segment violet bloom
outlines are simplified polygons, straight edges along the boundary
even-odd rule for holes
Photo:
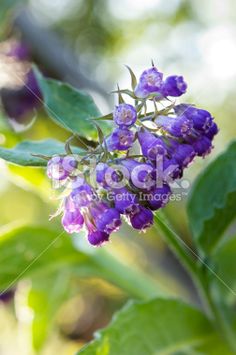
[[[133,159],[123,159],[122,161],[121,159],[121,164],[128,169],[130,177],[132,184],[135,188],[144,189],[149,189],[153,186],[155,185],[155,167],[150,163],[142,163],[137,161]]]
[[[141,148],[143,155],[148,158],[152,160],[155,160],[157,156],[164,156],[167,152],[165,143],[161,137],[158,137],[153,134],[149,132],[144,130],[140,130],[138,133],[138,138]]]
[[[123,176],[121,176],[122,173],[123,172],[118,169],[117,171],[115,168],[115,164],[114,167],[110,166],[106,163],[104,163],[100,162],[96,167],[96,180],[99,185],[106,189],[113,186],[114,185],[122,180]]]
[[[124,128],[131,127],[136,122],[137,118],[137,113],[135,107],[129,104],[123,103],[115,107],[115,111],[114,109],[113,117],[115,122],[120,128]]]
[[[99,231],[95,231],[88,234],[88,240],[91,245],[95,246],[99,246],[103,244],[109,240],[109,234],[108,234],[104,232]]]
[[[97,164],[96,169],[96,182],[102,186],[105,187],[107,187],[106,178],[106,173],[109,167],[110,166],[106,163],[103,163],[101,162]]]
[[[189,164],[194,158],[196,154],[196,153],[192,145],[183,143],[184,144],[178,143],[180,144],[177,144],[175,149],[173,151],[172,156],[175,160],[180,166],[182,168],[184,168],[188,166]]]
[[[171,190],[168,184],[163,184],[163,186],[151,190],[148,194],[148,206],[153,210],[157,210],[164,207],[168,202],[171,194]]]
[[[140,205],[136,212],[131,214],[130,215],[130,221],[133,228],[140,230],[144,230],[149,227],[153,224],[153,214],[151,210]]]
[[[32,69],[26,76],[26,80],[24,84],[21,88],[17,89],[2,89],[1,95],[3,107],[5,111],[9,118],[16,119],[14,120],[20,121],[30,112],[35,108],[42,104],[41,103],[42,96],[41,95],[40,90],[33,72]]]
[[[214,121],[211,126],[208,131],[208,132],[205,133],[205,135],[208,139],[213,140],[214,136],[218,133],[219,130],[217,125]]]
[[[30,52],[28,47],[25,43],[19,42],[14,42],[7,54],[10,57],[14,57],[20,61],[24,61],[29,59],[30,55]]]
[[[73,190],[72,191],[70,196],[76,207],[87,207],[95,198],[95,194],[93,189],[89,184],[85,184]]]
[[[113,131],[113,132],[106,140],[106,144],[108,151],[112,152],[113,151],[117,150],[122,151],[128,150],[133,144],[135,136],[134,132],[126,128],[120,129],[122,128],[118,128]]]
[[[120,214],[119,213],[115,208],[111,208],[108,204],[99,201],[94,203],[90,206],[90,212],[97,229],[108,234],[112,233],[114,231],[118,230],[121,224]]]
[[[135,210],[136,207],[138,203],[138,199],[137,196],[126,188],[124,187],[125,188],[118,189],[114,189],[113,192],[113,196],[116,210],[118,210],[118,212],[122,214],[129,213]]]
[[[82,215],[78,209],[76,210],[65,210],[64,214],[62,218],[62,224],[67,233],[78,233],[81,229],[82,228],[84,223],[84,219]]]
[[[193,124],[191,120],[182,114],[181,116],[176,117],[164,116],[159,116],[155,121],[155,123],[166,131],[171,135],[178,138],[185,138],[192,134],[193,132]]]
[[[183,169],[176,160],[177,159],[171,158],[164,158],[163,163],[161,167],[157,167],[157,172],[161,177],[162,175],[163,180],[167,182],[170,181],[181,178],[183,175]],[[159,169],[162,168],[162,170],[160,173]]]
[[[185,81],[184,80],[183,76],[182,76],[173,75],[166,78],[161,89],[163,96],[167,96],[178,97],[182,95],[186,92],[187,88],[187,85]]]
[[[195,152],[198,156],[204,157],[211,152],[212,147],[212,143],[210,139],[204,136],[200,138],[193,143],[193,148]]]
[[[56,157],[52,157],[48,162],[47,167],[47,175],[50,179],[55,180],[62,180],[66,179],[69,175],[69,172],[64,169],[63,164],[63,157],[58,156],[54,156]]]
[[[213,118],[210,113],[206,110],[196,108],[192,106],[190,106],[185,110],[184,115],[191,120],[192,120],[194,129],[207,133],[212,125],[213,121]]]
[[[140,78],[138,84],[135,89],[135,95],[140,98],[145,98],[151,94],[160,93],[160,90],[162,85],[163,75],[162,73],[158,71],[156,67],[153,67],[146,70],[142,73]]]

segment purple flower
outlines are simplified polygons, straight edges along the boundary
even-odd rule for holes
[[[62,224],[67,233],[78,233],[81,229],[82,228],[84,223],[84,219],[82,215],[78,209],[74,210],[65,210],[64,214],[62,218]]]
[[[90,212],[95,224],[97,229],[108,234],[109,234],[118,229],[121,224],[121,221],[119,212],[114,208],[110,208],[110,206],[103,202],[98,202],[93,204],[90,208]]]
[[[26,80],[24,84],[21,88],[17,89],[2,89],[1,95],[3,107],[8,117],[16,120],[21,122],[24,117],[28,113],[39,106],[41,103],[42,96],[34,74],[31,69],[26,76]]]
[[[193,160],[196,154],[194,148],[191,146],[193,145],[182,143],[176,143],[172,153],[172,158],[179,164],[181,168],[183,168],[187,167],[189,163]]]
[[[191,106],[189,106],[184,112],[183,114],[188,118],[191,120],[192,120],[194,129],[204,132],[208,132],[210,128],[212,125],[213,119],[211,115],[207,110],[199,109],[195,107]]]
[[[161,137],[157,137],[153,134],[147,131],[141,130],[138,133],[138,138],[141,148],[143,155],[152,160],[155,160],[158,155],[162,156],[166,154],[166,146],[162,138]]]
[[[127,188],[120,188],[122,189],[117,189],[113,190],[113,192],[115,207],[118,211],[119,213],[123,214],[132,212],[136,207],[138,203],[138,199],[136,195],[128,190]]]
[[[24,43],[18,42],[15,43],[14,42],[7,54],[8,56],[13,57],[14,57],[20,61],[24,61],[29,59],[30,55],[28,46]]]
[[[148,209],[140,205],[135,213],[131,213],[129,217],[130,217],[130,221],[133,228],[140,230],[144,230],[149,227],[153,224],[153,214],[150,209]]]
[[[173,75],[166,78],[161,89],[162,94],[165,96],[169,96],[178,97],[185,93],[187,88],[187,85],[185,81],[184,80],[183,76],[182,76]]]
[[[198,156],[202,156],[203,157],[210,153],[210,152],[212,148],[212,143],[210,139],[204,136],[194,142],[193,144],[193,148]]]
[[[121,164],[125,166],[129,171],[130,177],[132,184],[135,188],[148,189],[155,185],[155,177],[154,173],[155,171],[155,167],[150,163],[141,163],[133,159],[122,159]]]
[[[62,180],[66,179],[69,175],[69,172],[64,169],[63,164],[63,157],[58,156],[54,156],[56,157],[52,157],[48,162],[47,167],[47,175],[50,179],[55,180]]]
[[[73,190],[72,191],[70,196],[76,207],[87,207],[95,198],[95,194],[93,189],[90,185],[86,184],[83,185]]]
[[[163,207],[168,203],[171,192],[171,190],[168,184],[163,184],[163,186],[159,188],[156,188],[152,190],[148,193],[148,203],[149,207],[153,210],[155,210],[159,209]]]
[[[88,234],[88,240],[91,245],[95,246],[99,246],[103,244],[103,243],[108,241],[109,239],[109,234],[108,234],[104,232],[99,231],[95,231]]]
[[[183,170],[182,168],[177,161],[173,158],[164,158],[163,163],[163,172],[162,177],[163,175],[163,180],[168,182],[169,181],[181,178],[183,175]]]
[[[97,184],[98,182],[101,186],[106,187],[107,187],[106,178],[106,172],[109,167],[109,165],[105,163],[100,162],[96,167],[96,178]]]
[[[106,189],[110,187],[112,187],[121,181],[126,177],[122,175],[122,171],[120,171],[119,166],[113,165],[115,166],[110,166],[106,163],[104,163],[100,162],[96,167],[96,179],[97,183],[101,185],[102,187]]]
[[[170,134],[175,137],[181,138],[185,138],[193,133],[193,124],[191,120],[182,114],[181,116],[175,117],[163,116],[159,116],[155,121],[156,124],[161,127],[165,130]]]
[[[158,71],[156,67],[153,67],[146,70],[142,73],[138,84],[135,89],[135,94],[136,96],[141,98],[145,98],[151,94],[159,93],[162,85],[163,75],[162,73]]]
[[[120,129],[122,128],[118,128],[113,131],[113,132],[106,140],[106,144],[108,151],[112,152],[113,151],[117,150],[122,151],[128,150],[132,145],[134,141],[135,135],[132,131],[126,128]]]
[[[176,113],[177,116],[181,116],[182,115],[186,112],[189,107],[193,107],[193,105],[184,103],[180,104],[177,105],[173,108],[175,113]]]
[[[208,132],[205,133],[205,135],[208,139],[212,140],[216,134],[217,134],[219,130],[217,125],[214,121],[211,126],[208,131]]]
[[[136,122],[137,118],[137,113],[135,107],[134,107],[131,105],[124,103],[123,103],[115,107],[115,109],[113,115],[114,120],[117,125],[121,128],[125,128],[130,127]]]

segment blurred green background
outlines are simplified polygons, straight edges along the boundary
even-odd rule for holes
[[[185,1],[177,0],[118,0],[34,0],[24,1],[2,0],[0,4],[0,35],[3,49],[7,41],[15,39],[25,42],[32,50],[32,58],[47,74],[68,82],[91,93],[104,114],[112,110],[114,99],[110,93],[118,83],[123,89],[129,85],[129,77],[124,64],[129,65],[138,76],[150,64],[152,59],[160,70],[166,74],[182,74],[189,85],[184,100],[211,111],[221,131],[215,140],[215,149],[209,158],[199,159],[186,171],[185,178],[192,184],[195,178],[208,162],[221,152],[236,135],[236,124],[234,120],[236,109],[236,2],[232,0]],[[0,355],[30,355],[38,352],[44,355],[58,353],[62,355],[73,354],[86,342],[90,340],[95,330],[104,326],[110,321],[112,315],[132,294],[99,277],[80,277],[65,263],[64,268],[27,277],[11,285],[10,289],[14,291],[14,297],[0,302]],[[5,230],[13,224],[60,228],[58,217],[49,223],[49,216],[56,210],[57,200],[43,169],[35,168],[25,168],[8,165],[0,159],[0,224]],[[184,271],[153,230],[145,234],[138,234],[125,226],[122,231],[112,237],[112,242],[105,246],[106,252],[126,264],[143,271],[155,280],[159,280],[175,294],[179,294],[186,299],[192,298],[198,303],[196,292]],[[2,110],[0,118],[0,145],[10,147],[23,140],[53,137],[65,142],[67,134],[48,119],[45,112],[40,108],[32,114],[36,119],[32,126],[26,128],[25,123],[13,124]],[[190,235],[186,219],[185,208],[186,198],[179,202],[172,203],[165,209],[177,231],[190,243]],[[15,67],[7,66],[0,50],[0,90],[8,86],[14,87]],[[77,248],[88,254],[97,252],[88,248],[81,238],[73,240]],[[51,323],[41,340],[32,339],[40,333],[44,323]],[[15,255],[23,252],[16,244],[12,254],[12,263]],[[52,45],[53,49],[47,59],[47,51]],[[0,273],[4,273],[4,257],[1,268]],[[35,313],[39,317],[38,324],[35,320]],[[58,288],[64,291],[58,296]],[[35,235],[35,244],[37,239],[41,235]],[[19,274],[22,269],[19,265]]]

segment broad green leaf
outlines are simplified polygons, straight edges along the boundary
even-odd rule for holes
[[[206,168],[197,180],[193,188],[188,204],[188,212],[190,224],[194,237],[198,245],[206,252],[211,252],[217,245],[226,229],[236,216],[236,142],[233,142],[223,154],[221,155]]]
[[[65,83],[50,79],[44,78],[38,70],[34,68],[35,73],[41,90],[43,95],[45,108],[48,114],[55,122],[71,132],[76,133],[88,139],[97,139],[97,131],[91,120],[101,116],[100,112],[93,100],[91,96],[84,92],[80,91]],[[100,125],[104,132],[109,126],[107,122],[101,122]]]
[[[192,346],[204,343],[213,332],[212,328],[208,321],[201,312],[178,300],[158,298],[147,302],[137,303],[130,303],[117,313],[110,325],[105,329],[96,334],[96,339],[90,344],[80,351],[79,354],[88,355],[148,355],[175,354],[188,346]]]
[[[66,233],[41,227],[19,227],[12,230],[0,233],[0,262],[1,266],[0,275],[0,290],[3,291],[14,286],[17,281],[30,276],[36,272],[50,272],[61,269],[69,264],[77,265],[79,270],[81,265],[82,267],[80,271],[86,275],[86,272],[91,272],[90,268],[94,267],[92,260],[86,255],[76,250],[73,246],[71,240]]]
[[[46,279],[46,274],[54,271],[59,272],[68,265],[72,273],[80,277],[94,277],[101,278],[113,284],[133,297],[142,299],[166,294],[167,292],[157,281],[145,274],[129,267],[115,258],[110,256],[108,251],[95,249],[94,254],[86,253],[75,249],[72,243],[72,238],[61,230],[53,230],[41,227],[19,227],[9,231],[0,230],[0,262],[2,266],[0,273],[0,291],[3,291],[14,286],[17,281],[23,278],[31,277],[37,273],[37,275],[44,273]],[[79,238],[83,236],[76,236]]]
[[[46,139],[48,140],[36,141],[25,141],[20,143],[13,148],[9,149],[0,147],[0,158],[12,163],[19,165],[26,166],[47,166],[47,161],[39,157],[33,156],[33,154],[39,155],[52,156],[56,154],[65,154],[65,146],[63,143],[53,139]],[[78,154],[82,154],[84,151],[80,148],[76,147],[72,147],[73,153]]]

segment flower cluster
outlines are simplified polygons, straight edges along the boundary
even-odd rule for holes
[[[47,171],[49,178],[63,183],[68,182],[65,197],[63,198],[61,211],[63,211],[62,224],[67,233],[77,233],[84,227],[87,231],[89,243],[96,246],[108,241],[111,233],[118,230],[122,222],[122,216],[135,229],[143,231],[153,224],[153,212],[165,206],[171,197],[171,182],[182,177],[184,169],[188,167],[196,156],[204,157],[211,151],[213,138],[218,130],[217,126],[209,112],[191,105],[170,103],[172,97],[178,97],[185,93],[187,86],[182,76],[170,76],[164,79],[162,73],[153,66],[143,72],[138,82],[133,85],[133,90],[118,90],[119,98],[119,103],[113,111],[114,130],[107,136],[103,137],[98,146],[81,159],[75,156],[56,156],[49,161]],[[121,94],[127,94],[135,100],[135,106],[125,102]],[[88,166],[91,156],[95,161],[95,165],[88,171]],[[153,110],[147,113],[147,104],[153,105]],[[85,169],[81,176],[81,165]],[[134,82],[135,75],[130,71]]]

